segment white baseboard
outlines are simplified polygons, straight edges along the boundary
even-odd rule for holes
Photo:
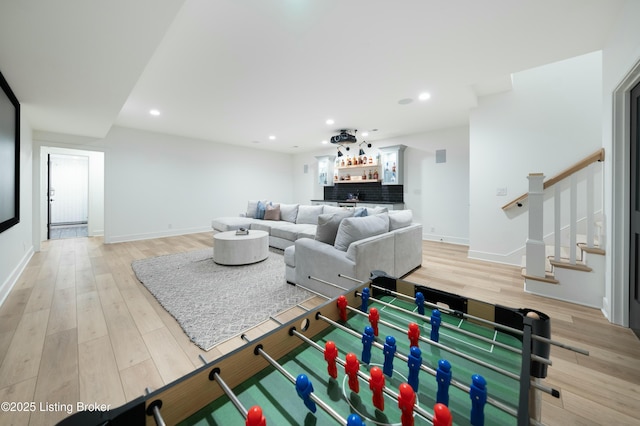
[[[522,258],[524,251],[523,249],[519,249],[515,251],[508,254],[501,254],[478,251],[470,250],[469,249],[468,258],[477,260],[481,260],[486,261],[514,266],[521,266],[522,262]]]
[[[105,236],[104,242],[107,244],[143,240],[176,236],[213,231],[209,225],[205,227],[178,229],[173,229],[165,231],[161,231],[148,233],[124,235],[118,236]]]
[[[468,238],[464,238],[447,236],[424,233],[422,236],[423,240],[432,241],[443,242],[460,245],[469,245]]]
[[[17,282],[20,276],[26,267],[28,263],[34,254],[34,249],[32,245],[25,253],[21,260],[16,266],[9,276],[5,281],[0,287],[0,305],[1,307],[8,295]]]

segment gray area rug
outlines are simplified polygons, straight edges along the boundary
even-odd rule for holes
[[[190,252],[138,260],[132,262],[133,269],[138,279],[156,298],[163,307],[175,318],[192,341],[204,350],[209,350],[215,345],[235,336],[260,323],[272,316],[313,296],[311,293],[287,283],[284,274],[285,267],[282,252],[270,249],[267,260],[254,264],[243,266],[222,266],[213,262],[211,248]]]

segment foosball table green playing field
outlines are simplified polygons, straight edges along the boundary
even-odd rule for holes
[[[204,359],[201,368],[164,387],[108,412],[80,412],[62,421],[60,425],[100,424],[123,425],[141,424],[220,425],[352,425],[519,425],[540,424],[541,392],[559,397],[559,392],[543,384],[549,365],[549,347],[554,345],[582,353],[587,352],[551,340],[550,319],[544,313],[524,308],[508,308],[421,286],[374,271],[370,280],[334,299],[322,304],[255,340],[243,336],[246,344],[221,358],[208,362]]]

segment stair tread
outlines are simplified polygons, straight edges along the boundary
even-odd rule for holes
[[[551,284],[559,284],[559,281],[554,277],[553,273],[547,272],[545,270],[545,277],[541,277],[537,276],[529,275],[526,272],[526,268],[522,268],[521,275],[526,279],[531,279],[544,282]]]
[[[587,272],[591,272],[593,269],[588,266],[581,260],[576,260],[575,263],[571,263],[571,260],[568,258],[561,258],[558,260],[552,258],[548,260],[552,266],[565,268],[583,271]]]

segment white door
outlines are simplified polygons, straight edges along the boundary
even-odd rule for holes
[[[51,154],[49,162],[49,179],[50,225],[73,224],[87,223],[88,217],[88,198],[89,160],[87,156],[81,156],[57,154]]]

